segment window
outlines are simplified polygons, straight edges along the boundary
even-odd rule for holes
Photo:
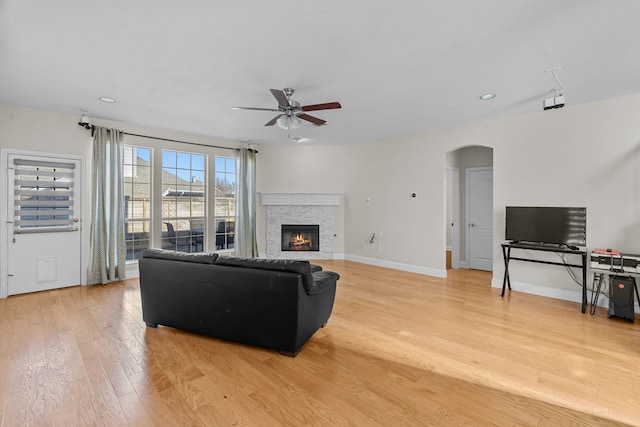
[[[73,163],[66,163],[21,159],[14,159],[14,233],[24,233],[46,231],[67,231],[74,228],[73,217],[74,173],[75,166]]]
[[[233,249],[234,245],[236,201],[236,169],[235,158],[228,157],[216,156],[215,159],[215,226],[216,250]]]
[[[139,259],[141,250],[150,246],[151,193],[151,149],[145,147],[125,146],[123,166],[125,202],[125,237],[127,250],[126,259],[130,260]]]
[[[142,249],[150,247],[169,249],[184,252],[196,252],[234,249],[236,165],[234,157],[203,153],[174,150],[172,146],[158,149],[125,144],[123,166],[125,191],[127,260],[133,261],[139,258]]]
[[[205,213],[206,199],[205,165],[207,160],[205,155],[163,150],[162,155],[162,216],[163,228],[162,248],[190,252],[202,251],[206,243],[204,231],[206,219]]]

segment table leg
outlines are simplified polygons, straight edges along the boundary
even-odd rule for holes
[[[586,313],[587,299],[587,257],[586,253],[582,255],[582,273],[583,278],[582,295],[582,313]]]
[[[510,247],[506,248],[502,247],[505,269],[502,288],[501,297],[504,297],[505,291],[506,286],[508,285],[508,289],[511,290],[511,289],[508,266],[509,266],[510,252]]]

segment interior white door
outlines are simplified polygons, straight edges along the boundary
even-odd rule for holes
[[[78,285],[81,284],[81,243],[80,222],[82,161],[75,159],[57,158],[8,154],[7,159],[7,193],[8,197],[7,228],[7,294],[12,295]]]
[[[486,168],[469,168],[467,171],[468,232],[469,267],[473,269],[492,271],[493,263],[493,169],[488,167]]]

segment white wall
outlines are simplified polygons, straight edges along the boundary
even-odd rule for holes
[[[445,276],[445,175],[447,153],[461,147],[476,145],[493,148],[494,186],[494,285],[500,283],[503,273],[500,245],[503,239],[505,205],[557,205],[587,206],[587,242],[589,248],[610,247],[629,253],[640,253],[640,171],[640,94],[595,103],[573,106],[515,117],[476,123],[390,139],[347,146],[318,146],[299,144],[276,146],[258,146],[257,191],[274,192],[331,192],[344,194],[344,202],[337,210],[335,251],[344,253],[346,258]],[[90,137],[88,132],[76,125],[78,117],[0,105],[0,147],[90,156]],[[511,271],[514,289],[574,300],[579,299],[580,289],[561,267],[514,262]],[[119,124],[119,128],[130,132],[151,133],[157,136],[231,146],[235,143],[156,130],[135,129],[133,125]],[[261,254],[265,251],[265,209],[258,206],[258,241]],[[378,237],[373,245],[367,243],[374,231]]]
[[[503,267],[500,245],[504,237],[504,209],[506,205],[586,206],[588,210],[587,241],[589,248],[608,247],[631,253],[640,253],[640,190],[640,120],[640,94],[605,101],[497,120],[470,124],[387,140],[363,143],[347,147],[345,242],[346,253],[358,257],[385,260],[411,265],[435,272],[445,272],[445,203],[444,186],[446,153],[460,147],[479,145],[493,148],[494,186],[494,285],[501,282]],[[515,289],[570,299],[579,298],[580,289],[561,267],[513,262],[511,276]],[[372,248],[362,245],[373,230],[383,235],[381,247]],[[418,198],[411,199],[409,193],[418,192]],[[371,205],[365,204],[365,198],[371,198]]]
[[[92,141],[91,132],[77,125],[81,114],[75,116],[0,104],[0,148],[34,152],[80,156],[84,158],[85,171],[82,216],[82,244],[84,254],[88,253],[89,241],[89,221],[91,201],[91,173]],[[125,123],[93,119],[92,124],[116,128],[127,132],[205,144],[211,144],[226,147],[237,147],[241,145],[237,142],[211,138],[134,125]],[[132,144],[141,144],[157,148],[170,148],[188,151],[212,152],[212,149],[151,139],[128,136],[125,141]],[[6,230],[4,226],[0,228],[0,254],[5,254],[6,242]],[[6,220],[6,201],[2,200],[0,204],[0,221],[4,224]],[[4,257],[0,257],[0,277],[5,277]],[[6,176],[0,179],[0,184],[6,190]],[[137,273],[136,269],[128,271],[127,276]],[[86,265],[83,265],[83,272],[86,272]]]
[[[89,132],[77,125],[78,117],[72,117],[61,114],[51,113],[0,104],[0,148],[22,151],[75,156],[79,156],[83,159],[84,167],[84,194],[81,219],[83,223],[88,224],[88,214],[90,210],[90,179],[91,137]],[[7,219],[7,210],[6,195],[7,191],[6,174],[0,179],[1,193],[6,196],[0,202],[0,221],[3,225],[0,229],[0,281],[0,295],[6,295],[6,265],[7,231],[5,226]],[[81,242],[83,248],[87,248],[89,243],[89,227],[82,227]],[[82,261],[82,282],[86,282],[86,268],[87,256]]]
[[[345,228],[346,232],[345,251],[353,259],[441,276],[445,276],[445,198],[444,183],[446,166],[444,152],[431,142],[428,133],[387,140],[347,146],[346,196]],[[372,245],[367,243],[374,232],[377,240]],[[416,193],[417,197],[413,198],[411,193]]]
[[[257,163],[257,192],[338,193],[343,194],[345,190],[345,146],[317,146],[292,143],[288,145],[263,145],[258,148]],[[344,241],[345,237],[344,220],[345,203],[341,201],[340,205],[336,207],[334,229],[335,234],[334,247],[334,257],[341,258],[344,254]],[[261,256],[266,255],[266,207],[261,205],[258,197],[257,221],[258,249]]]

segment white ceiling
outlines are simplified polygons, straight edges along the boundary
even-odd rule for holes
[[[543,99],[552,96],[556,83],[549,69],[561,66],[557,74],[564,87],[567,106],[640,92],[640,0],[322,0],[312,1],[112,0],[108,1],[66,0],[48,1],[0,0],[0,103],[80,115],[83,109],[90,118],[107,119],[233,140],[280,144],[300,136],[315,144],[344,144],[379,139],[468,122],[541,111]],[[232,110],[232,106],[277,108],[269,89],[295,88],[294,98],[303,105],[339,101],[343,109],[311,112],[328,123],[320,127],[308,123],[288,134],[284,129],[264,126],[276,113]],[[480,101],[479,96],[490,91],[497,95],[493,101]],[[97,99],[102,96],[115,98],[116,104],[106,104]]]

